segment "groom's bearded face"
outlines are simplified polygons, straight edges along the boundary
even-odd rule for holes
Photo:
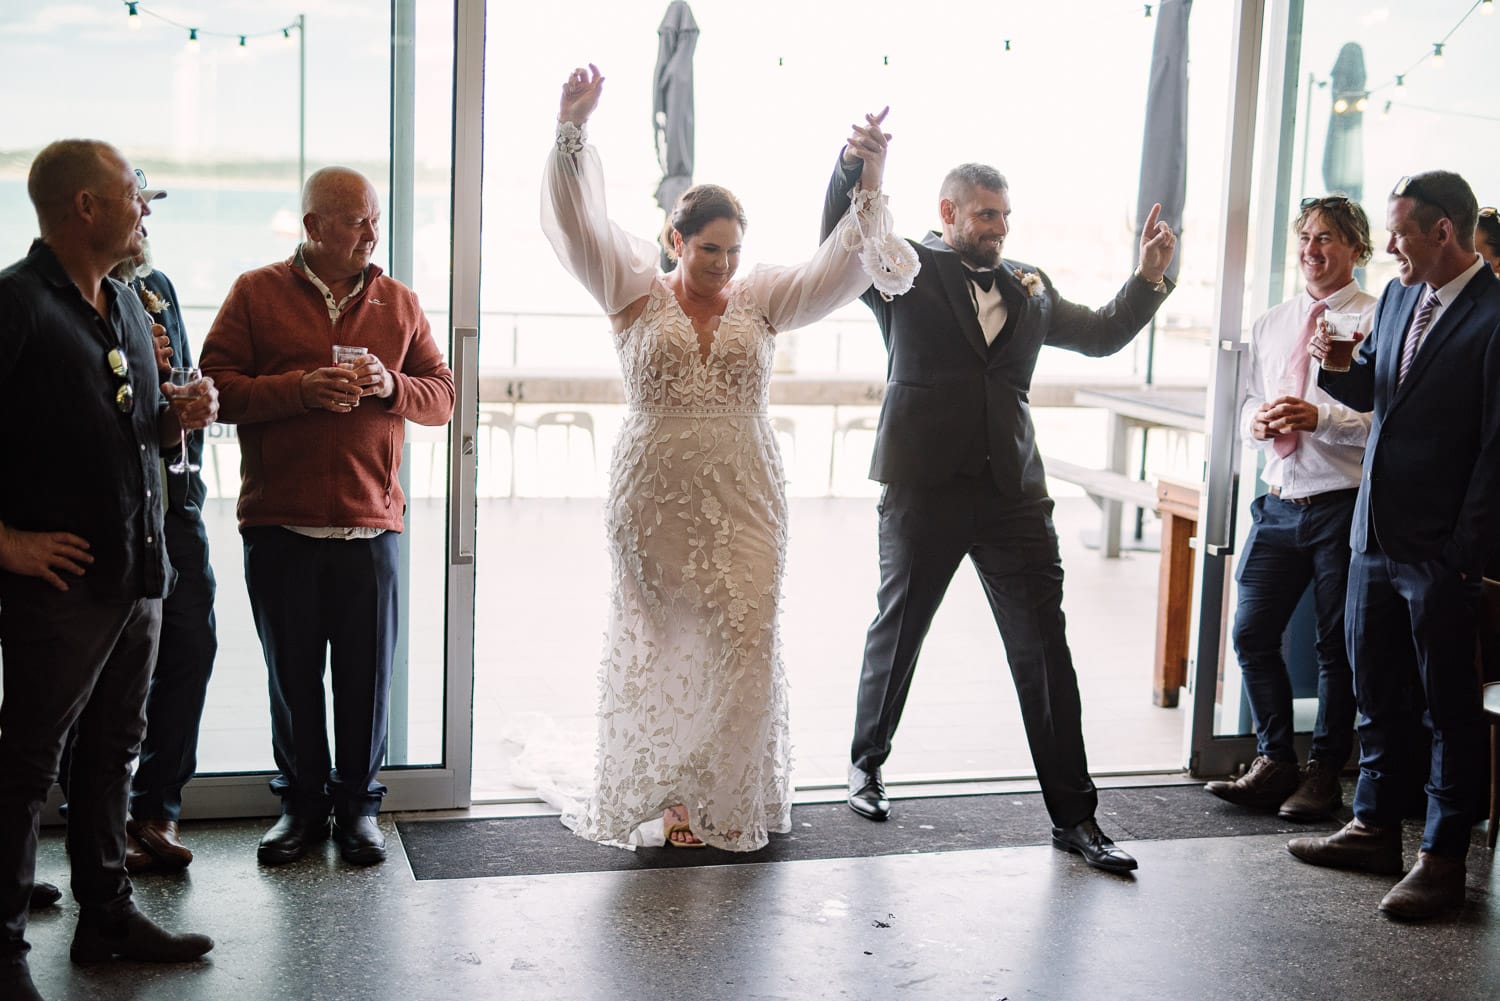
[[[958,202],[945,199],[940,203],[944,239],[971,267],[992,268],[999,266],[1004,241],[1009,229],[1008,219],[1011,212],[1011,204],[1007,190],[993,191],[974,185]]]

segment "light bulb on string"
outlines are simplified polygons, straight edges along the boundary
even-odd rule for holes
[[[1481,0],[1480,7],[1481,13],[1486,16],[1489,16],[1493,14],[1494,7],[1493,0]]]
[[[127,20],[128,30],[137,31],[141,30],[142,22],[138,9],[138,2],[129,2],[127,0],[126,5],[128,9]]]
[[[1404,74],[1397,74],[1395,80],[1395,95],[1403,98],[1406,94],[1406,87],[1404,81]]]
[[[189,52],[195,53],[199,51],[200,43],[197,28],[189,28],[189,37],[186,43],[186,47]]]
[[[1333,111],[1337,114],[1343,114],[1348,111],[1350,105],[1348,100],[1343,97],[1338,97],[1333,104]]]
[[[1385,119],[1389,118],[1392,105],[1392,101],[1388,100],[1384,102],[1384,105],[1381,114],[1381,118]]]
[[[290,27],[282,28],[282,35],[284,43],[287,48],[295,48],[296,44],[296,40],[292,36]]]
[[[1368,104],[1368,96],[1366,93],[1355,100],[1354,107],[1355,111],[1362,113],[1367,110]]]
[[[1433,48],[1432,63],[1434,67],[1442,67],[1445,61],[1444,54],[1444,43],[1434,43]]]

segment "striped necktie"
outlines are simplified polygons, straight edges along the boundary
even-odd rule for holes
[[[1401,385],[1409,371],[1435,309],[1441,303],[1436,292],[1429,292],[1419,306],[1405,340],[1399,364],[1397,386]]]

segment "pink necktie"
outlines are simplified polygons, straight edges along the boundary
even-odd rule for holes
[[[1397,387],[1401,385],[1408,373],[1434,311],[1440,302],[1436,292],[1430,292],[1423,300],[1416,313],[1404,344],[1399,365]]]
[[[1295,387],[1291,394],[1300,397],[1304,394],[1307,374],[1310,365],[1308,347],[1316,331],[1318,318],[1328,309],[1325,301],[1315,301],[1311,306],[1287,363],[1287,371],[1290,377],[1287,381]],[[1276,454],[1284,458],[1296,450],[1300,445],[1301,431],[1278,435],[1272,442]]]

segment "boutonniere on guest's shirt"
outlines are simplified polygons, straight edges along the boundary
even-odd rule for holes
[[[368,300],[371,304],[376,305],[384,305],[385,303],[381,300],[372,297]]]
[[[137,290],[143,306],[148,313],[155,315],[160,315],[170,308],[171,303],[149,288],[142,286]]]
[[[1030,296],[1037,297],[1042,296],[1045,292],[1045,287],[1041,275],[1036,271],[1023,271],[1018,268],[1012,268],[1012,272],[1015,277],[1022,285]]]

